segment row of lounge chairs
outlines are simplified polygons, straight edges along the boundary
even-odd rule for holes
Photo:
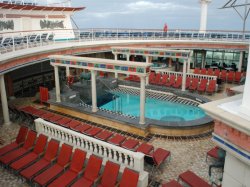
[[[10,169],[24,178],[29,182],[42,186],[57,187],[61,187],[70,185],[74,187],[80,186],[85,187],[96,185],[99,187],[110,187],[114,186],[118,183],[120,187],[136,187],[139,179],[139,173],[130,169],[126,168],[124,170],[121,177],[119,177],[120,165],[107,160],[102,173],[102,166],[103,160],[99,157],[92,154],[89,158],[86,165],[85,163],[87,152],[76,148],[72,154],[73,147],[63,143],[60,149],[60,143],[52,138],[48,143],[48,137],[42,134],[37,137],[37,133],[22,126],[19,131],[16,141],[7,145],[0,149],[0,163],[5,167]]]
[[[32,121],[37,118],[41,118],[45,120],[53,123],[65,128],[67,128],[78,132],[112,144],[132,151],[144,153],[146,162],[153,166],[152,171],[153,172],[161,166],[165,161],[170,160],[171,155],[170,151],[160,148],[154,148],[154,146],[144,142],[140,142],[139,140],[133,138],[129,138],[119,133],[115,133],[108,130],[103,129],[84,122],[57,114],[30,106],[27,106],[19,109],[24,117],[30,119],[29,121]]]
[[[10,50],[14,47],[16,48],[14,49],[25,48],[27,45],[32,46],[36,46],[41,43],[45,43],[52,42],[54,38],[54,34],[44,33],[40,34],[34,34],[26,36],[18,36],[11,38],[13,37],[0,37],[0,52],[2,52],[2,53]]]
[[[223,70],[216,69],[214,70],[211,68],[205,69],[207,68],[198,69],[200,68],[195,68],[194,70],[194,74],[208,75],[215,76],[216,76],[222,80],[222,81],[230,83],[235,83],[239,84],[243,75],[243,73],[242,72],[238,72]]]

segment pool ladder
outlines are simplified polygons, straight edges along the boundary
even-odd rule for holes
[[[112,100],[113,101],[112,104],[113,111],[117,113],[122,113],[122,101],[121,97],[117,96],[118,95],[113,95]]]

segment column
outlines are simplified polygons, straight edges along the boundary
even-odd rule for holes
[[[146,56],[146,63],[151,63],[151,57],[150,56]],[[146,85],[149,85],[149,78],[150,77],[146,76]]]
[[[201,68],[205,68],[206,55],[206,51],[202,51],[202,61]]]
[[[243,61],[244,53],[242,50],[240,53],[239,65],[238,68],[238,72],[241,72],[242,68]]]
[[[203,33],[207,32],[206,31],[207,23],[207,14],[208,4],[213,0],[200,0],[201,7],[201,11],[200,24],[200,29],[199,31]]]
[[[56,102],[61,102],[60,91],[60,86],[59,77],[58,66],[54,66],[55,81],[56,93]]]
[[[113,59],[117,61],[118,59],[118,54],[115,53],[114,56],[115,59]],[[118,76],[118,73],[116,71],[115,73],[115,77],[117,80]]]
[[[140,79],[140,119],[139,124],[145,124],[145,99],[146,101],[145,94],[145,76],[141,76]]]
[[[190,69],[191,59],[193,55],[193,51],[191,51],[189,55],[189,57],[187,63],[188,61],[187,69],[187,73],[190,73]]]
[[[168,66],[170,69],[172,66],[172,58],[169,57]]]
[[[70,75],[70,70],[69,66],[66,66],[66,77],[69,77]]]
[[[91,70],[91,81],[92,97],[92,112],[97,112],[98,108],[97,110],[97,100],[96,85],[96,72],[95,70]]]
[[[130,55],[128,54],[125,56],[127,57],[127,61],[131,60],[130,59]]]
[[[242,101],[242,105],[239,107],[242,109],[240,109],[242,113],[248,116],[250,116],[250,96],[249,98],[250,92],[250,77],[249,79],[250,71],[250,46],[249,48],[248,59],[247,68],[247,72],[246,72],[248,76],[246,77],[244,89]]]
[[[2,107],[3,113],[4,125],[9,125],[11,124],[9,116],[8,104],[6,92],[4,77],[4,75],[0,75],[0,80],[1,96]]]
[[[182,91],[185,91],[186,83],[186,71],[187,65],[186,67],[187,62],[188,61],[184,60],[183,65],[183,71],[182,84]]]

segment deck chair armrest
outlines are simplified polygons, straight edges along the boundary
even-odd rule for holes
[[[98,186],[99,182],[100,183],[102,176],[103,175],[99,175],[94,181],[94,186]]]
[[[64,167],[64,172],[68,167],[69,169],[70,164],[71,163],[67,163]]]

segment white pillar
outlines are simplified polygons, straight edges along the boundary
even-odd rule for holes
[[[116,61],[117,59],[118,61],[118,54],[115,53],[114,56]],[[115,77],[117,80],[118,77],[118,73],[116,71],[115,73]]]
[[[8,104],[5,85],[4,75],[0,75],[0,82],[1,94],[1,98],[2,106],[3,114],[4,124],[2,125],[9,125],[11,124],[9,116]]]
[[[150,56],[146,56],[146,63],[151,63],[151,57]],[[149,78],[150,77],[146,76],[146,85],[149,85]]]
[[[145,124],[145,98],[146,100],[145,95],[145,78],[146,77],[142,76],[140,78],[140,119],[139,124]]]
[[[188,61],[184,60],[183,65],[183,71],[182,84],[182,91],[185,91],[186,85],[186,73],[187,65],[186,67],[187,62]]]
[[[243,56],[244,52],[242,50],[240,53],[239,65],[238,68],[238,72],[241,72],[242,68],[243,60]]]
[[[250,45],[249,48],[248,59],[246,77],[244,89],[242,101],[241,109],[240,109],[242,113],[248,116],[250,116],[250,96],[249,98],[250,92]]]
[[[200,32],[206,32],[207,22],[207,14],[208,4],[213,0],[200,0],[201,7],[201,11],[200,24]]]
[[[205,68],[206,56],[206,52],[203,51],[202,54],[202,63],[201,68]]]
[[[69,66],[66,66],[66,77],[69,77],[70,75],[70,70]]]
[[[127,61],[129,61],[130,55],[128,54],[125,56],[127,57]]]
[[[92,112],[97,112],[98,108],[97,110],[97,100],[96,85],[96,72],[95,70],[91,70],[91,80],[92,96]]]
[[[60,88],[59,77],[58,66],[54,66],[55,81],[56,93],[56,102],[61,102],[60,92]]]
[[[193,55],[193,51],[191,51],[189,55],[188,64],[187,69],[187,73],[190,73],[190,69],[191,59]]]

